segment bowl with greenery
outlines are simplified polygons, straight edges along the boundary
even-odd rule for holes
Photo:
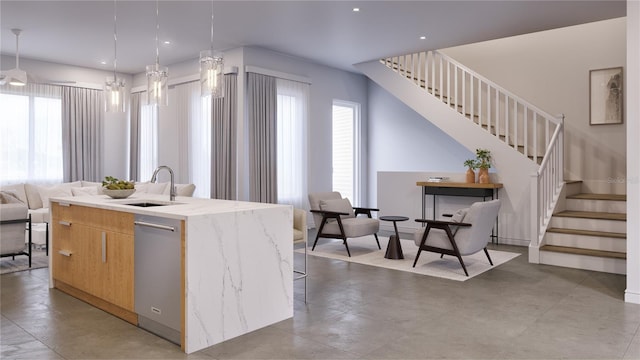
[[[121,180],[111,176],[107,176],[103,182],[102,180],[102,190],[104,194],[109,196],[115,199],[122,199],[126,198],[135,193],[134,182],[130,181]]]

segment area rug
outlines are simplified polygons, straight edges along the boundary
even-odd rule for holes
[[[0,258],[0,274],[6,274],[21,271],[49,267],[49,258],[46,254],[44,250],[32,250],[32,265],[29,269],[28,262],[28,257],[23,255],[15,257],[15,261],[10,257],[6,257]]]
[[[494,266],[490,265],[486,256],[482,251],[471,256],[462,256],[470,276],[466,276],[457,258],[446,255],[440,259],[440,254],[423,251],[415,268],[411,267],[418,249],[412,240],[400,239],[405,259],[397,260],[384,258],[389,237],[378,236],[382,250],[378,250],[374,236],[366,236],[347,240],[352,257],[348,257],[346,249],[341,240],[320,239],[314,251],[311,251],[312,242],[309,243],[309,255],[380,267],[447,279],[459,281],[465,281],[507,262],[521,254],[495,250],[489,250]],[[304,249],[297,249],[296,252],[304,252]]]

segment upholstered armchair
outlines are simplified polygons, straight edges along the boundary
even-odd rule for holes
[[[351,256],[347,242],[347,238],[352,238],[370,235],[374,235],[376,241],[379,249],[381,249],[377,235],[379,228],[379,220],[372,218],[371,212],[380,210],[373,208],[353,207],[348,199],[342,197],[339,192],[324,192],[308,194],[311,210],[317,230],[317,234],[312,249],[313,252],[319,239],[323,238],[342,239],[347,251],[349,257]]]
[[[426,227],[415,232],[414,241],[419,248],[412,267],[415,267],[422,251],[438,252],[442,255],[452,255],[457,257],[466,275],[468,275],[462,256],[471,255],[483,250],[492,266],[493,264],[486,247],[491,235],[492,229],[496,221],[501,204],[499,199],[490,201],[473,203],[468,209],[463,209],[454,214],[452,221],[440,221],[420,219],[414,220],[417,222],[426,223]]]
[[[28,255],[29,267],[31,267],[31,250],[32,246],[31,225],[31,218],[28,214],[28,208],[26,204],[20,203],[10,203],[6,204],[0,204],[0,257],[7,257],[11,256],[14,260],[16,255]],[[27,245],[25,248],[25,228],[28,232],[28,240]]]

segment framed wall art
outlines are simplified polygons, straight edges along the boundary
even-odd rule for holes
[[[623,115],[624,111],[623,104],[623,67],[590,70],[589,89],[590,87],[590,125],[620,124],[623,123]]]

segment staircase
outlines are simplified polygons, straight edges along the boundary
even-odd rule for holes
[[[430,51],[382,59],[379,63],[386,67],[386,72],[379,69],[372,63],[357,64],[362,72],[473,152],[477,148],[490,148],[499,168],[506,191],[513,202],[528,202],[530,206],[529,262],[624,274],[626,270],[626,196],[581,193],[581,181],[564,183],[563,116],[552,116],[438,51]],[[521,196],[523,175],[529,177],[530,196]],[[452,117],[440,108],[444,105],[458,114],[463,121]],[[511,221],[524,224],[528,221],[511,217]],[[510,152],[515,150],[520,157],[512,156]],[[473,136],[459,135],[474,131]],[[524,163],[532,164],[531,169]]]
[[[626,274],[626,195],[581,193],[581,181],[567,182],[565,208],[554,213],[543,240],[543,244],[540,248],[540,263],[544,264],[620,274]]]

